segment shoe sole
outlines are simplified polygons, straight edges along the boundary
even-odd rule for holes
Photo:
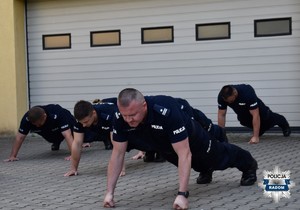
[[[253,183],[249,183],[245,184],[240,183],[241,186],[250,186],[255,184],[257,180],[257,178]]]

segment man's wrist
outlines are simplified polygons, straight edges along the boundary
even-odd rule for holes
[[[186,198],[190,197],[189,196],[189,191],[181,192],[183,191],[178,191],[177,195],[180,195],[185,197]]]
[[[106,194],[106,196],[109,196],[114,197],[114,193],[110,191],[107,191]]]
[[[71,166],[70,170],[74,172],[77,172],[77,169],[79,169],[73,166]]]

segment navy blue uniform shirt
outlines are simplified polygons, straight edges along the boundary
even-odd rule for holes
[[[239,121],[248,121],[252,119],[252,115],[250,114],[249,110],[253,110],[257,108],[259,108],[260,118],[264,119],[268,117],[269,107],[266,106],[257,96],[253,87],[247,84],[241,84],[237,85],[231,85],[238,91],[238,95],[234,102],[230,104],[224,101],[219,92],[218,99],[218,108],[222,110],[227,109],[227,106],[231,107],[236,114]]]
[[[116,97],[113,97],[109,98],[105,98],[100,100],[104,103],[112,103],[116,105],[117,105],[117,98]]]
[[[112,130],[112,122],[113,116],[115,113],[117,109],[117,107],[115,104],[111,103],[98,103],[100,104],[93,105],[98,117],[98,121],[96,125],[92,125],[89,127],[83,127],[81,123],[79,122],[78,121],[74,127],[74,132],[81,133],[85,133],[85,131],[91,131],[98,134],[102,134],[104,135],[109,134]]]
[[[180,100],[167,96],[144,96],[147,103],[147,114],[143,122],[138,127],[134,128],[131,127],[125,122],[120,113],[117,113],[114,123],[113,136],[113,140],[119,142],[123,142],[127,141],[133,148],[145,151],[156,151],[170,153],[174,152],[172,145],[172,143],[180,142],[188,137],[191,137],[194,129],[191,117],[182,109],[182,105],[178,101]]]
[[[19,131],[22,134],[26,135],[30,132],[39,134],[43,137],[48,141],[52,142],[64,140],[64,136],[60,133],[69,129],[73,130],[73,127],[76,122],[76,121],[72,114],[67,110],[61,107],[60,105],[56,104],[48,104],[50,105],[40,106],[44,110],[47,115],[47,118],[44,125],[41,127],[37,127],[31,123],[29,121],[27,115],[28,117],[28,112],[26,112],[22,119],[20,124]]]

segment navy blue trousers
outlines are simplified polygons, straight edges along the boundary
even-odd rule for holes
[[[251,154],[247,151],[233,144],[225,142],[220,142],[211,138],[207,131],[206,131],[200,126],[198,122],[193,121],[193,126],[195,126],[194,132],[189,138],[189,144],[192,155],[192,167],[195,171],[200,172],[205,172],[209,170],[224,170],[228,168],[236,168],[242,171],[246,171],[252,166],[254,159]],[[178,167],[178,155],[174,152],[170,153],[166,153],[162,152],[162,156],[169,162]]]

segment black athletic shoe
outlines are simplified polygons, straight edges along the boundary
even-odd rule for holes
[[[59,150],[60,146],[60,144],[58,143],[53,143],[51,147],[52,152],[53,151],[55,151]]]
[[[290,136],[291,132],[291,131],[290,127],[288,127],[284,129],[283,129],[282,133],[283,131],[283,136],[286,137]]]
[[[291,131],[288,121],[287,123],[286,119],[284,124],[279,126],[282,130],[283,136],[286,137],[290,136],[291,132]]]
[[[111,144],[107,144],[109,145],[105,145],[105,150],[112,150],[113,149],[113,145]]]
[[[197,180],[197,184],[207,184],[211,182],[212,180],[212,176],[213,172],[214,171],[210,170],[206,172],[200,172],[198,177]]]
[[[154,162],[165,162],[166,161],[165,158],[164,159],[160,153],[156,153],[154,160]]]
[[[153,152],[145,152],[145,154],[143,158],[143,161],[146,162],[153,162],[155,158],[155,153]]]
[[[105,146],[105,150],[112,150],[113,148],[113,146],[110,140],[103,140],[103,142]]]
[[[257,180],[256,171],[258,169],[257,162],[254,158],[254,162],[253,162],[251,167],[247,170],[243,172],[242,177],[240,182],[241,186],[250,186],[254,184]]]

